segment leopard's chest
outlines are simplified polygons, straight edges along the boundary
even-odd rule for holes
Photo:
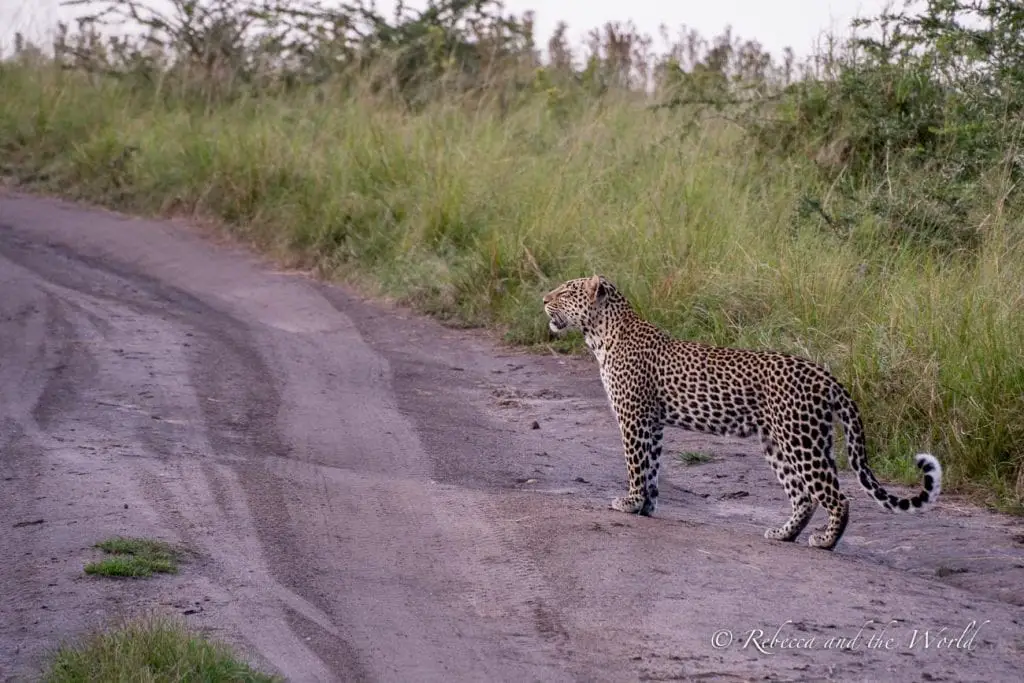
[[[634,359],[616,354],[603,351],[595,351],[595,356],[598,360],[600,377],[606,394],[614,409],[617,403],[623,400],[623,395],[637,392],[632,392],[645,374],[644,370],[635,363]]]

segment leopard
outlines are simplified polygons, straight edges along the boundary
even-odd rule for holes
[[[823,366],[804,357],[779,351],[736,348],[676,338],[639,315],[624,294],[603,274],[564,281],[542,297],[551,335],[558,337],[576,330],[598,363],[601,382],[619,428],[627,469],[628,493],[611,501],[612,510],[651,517],[657,506],[664,430],[666,426],[715,435],[758,438],[764,456],[789,499],[791,514],[784,524],[763,531],[766,539],[793,543],[805,529],[820,505],[828,512],[828,522],[809,535],[808,546],[832,551],[843,535],[849,520],[849,500],[840,487],[833,440],[836,419],[842,426],[850,465],[861,487],[884,509],[891,512],[917,512],[935,503],[941,490],[942,468],[935,455],[918,452],[913,461],[924,477],[921,490],[911,497],[894,496],[881,485],[867,462],[866,434],[858,408],[848,390]]]

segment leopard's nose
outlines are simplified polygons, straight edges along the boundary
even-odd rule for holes
[[[553,294],[549,293],[544,295],[543,299],[543,303],[546,304],[550,303],[553,299],[552,295]]]

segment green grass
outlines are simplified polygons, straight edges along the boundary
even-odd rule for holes
[[[677,454],[677,458],[683,465],[690,466],[702,464],[712,461],[713,457],[707,453],[692,451],[685,451]]]
[[[541,95],[512,110],[457,98],[409,113],[372,94],[319,92],[240,99],[202,111],[166,92],[161,94],[42,67],[8,65],[0,73],[0,142],[7,173],[32,188],[150,214],[194,213],[221,221],[237,236],[293,264],[370,288],[453,323],[495,327],[514,343],[529,345],[546,339],[540,295],[564,279],[599,272],[613,279],[648,317],[674,334],[714,343],[791,351],[826,364],[854,394],[866,421],[872,465],[882,477],[916,484],[911,454],[930,449],[947,468],[945,487],[1008,510],[1020,509],[1024,485],[1024,270],[1022,217],[999,201],[1004,189],[996,177],[974,195],[969,219],[982,237],[976,252],[958,258],[895,242],[878,217],[854,215],[847,239],[800,213],[807,197],[831,196],[809,159],[760,157],[739,128],[713,120],[684,135],[683,118],[673,111],[652,112],[625,96],[562,112]],[[577,340],[559,345],[564,351],[581,348]]]
[[[228,647],[204,639],[172,621],[151,618],[123,625],[119,628],[92,636],[80,645],[63,647],[58,651],[43,678],[44,683],[75,683],[144,681],[148,683],[215,683],[270,682],[283,680],[256,671],[234,657]]]
[[[115,537],[96,544],[96,547],[102,550],[110,556],[98,561],[87,564],[84,569],[86,574],[111,577],[148,577],[155,573],[176,573],[179,554],[171,545],[161,541],[139,538],[131,538]]]

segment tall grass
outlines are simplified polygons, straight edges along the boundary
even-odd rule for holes
[[[831,192],[809,159],[760,155],[738,127],[714,118],[689,128],[677,111],[649,111],[638,98],[613,95],[565,109],[542,92],[514,109],[479,97],[451,97],[410,111],[379,94],[322,88],[272,96],[241,98],[201,110],[161,93],[39,65],[8,63],[0,68],[0,144],[10,175],[37,187],[143,212],[200,214],[218,218],[244,239],[329,277],[358,278],[431,314],[462,324],[495,326],[518,344],[547,340],[540,295],[563,279],[599,272],[613,279],[646,315],[675,334],[709,342],[795,352],[823,362],[850,388],[865,414],[874,467],[881,475],[914,483],[910,454],[931,449],[947,467],[948,485],[1007,509],[1019,506],[1024,489],[1024,262],[1021,258],[1021,219],[992,204],[976,215],[982,245],[969,255],[953,256],[889,240],[875,217],[857,217],[846,236],[801,213],[802,201]],[[997,178],[986,189],[995,198],[1004,190]]]

